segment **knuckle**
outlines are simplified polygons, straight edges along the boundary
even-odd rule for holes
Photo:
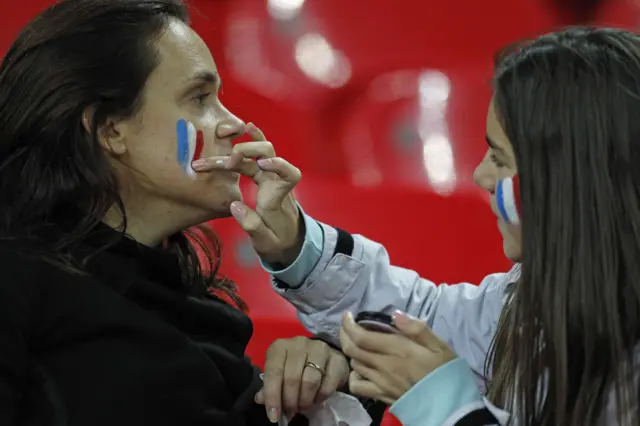
[[[319,387],[320,383],[320,377],[313,377],[309,375],[303,375],[301,382],[301,386],[306,389],[313,389]]]
[[[259,218],[253,217],[248,217],[244,223],[243,226],[244,230],[248,232],[256,232],[260,228],[261,222]]]
[[[269,349],[274,348],[279,348],[283,347],[286,343],[286,340],[281,338],[277,339],[271,344],[271,345]]]
[[[291,175],[291,181],[296,184],[300,182],[302,178],[302,173],[300,169],[294,166]]]
[[[265,148],[266,152],[267,151],[273,156],[275,155],[275,151],[274,147],[272,143],[268,141],[266,141],[264,142]]]
[[[291,339],[292,345],[294,348],[300,351],[305,349],[307,345],[311,340],[305,337],[301,336],[297,336]]]
[[[285,375],[284,380],[284,385],[288,387],[293,387],[291,388],[297,387],[300,383],[300,378],[295,376],[289,375]]]
[[[282,377],[284,374],[284,368],[281,366],[267,366],[266,365],[264,375],[265,373],[265,380],[270,377]]]
[[[312,349],[319,351],[324,351],[324,350],[329,348],[326,342],[325,342],[321,340],[310,340],[310,345]]]
[[[275,353],[282,351],[284,348],[285,343],[283,339],[277,339],[270,345],[266,352],[266,356],[272,355]]]

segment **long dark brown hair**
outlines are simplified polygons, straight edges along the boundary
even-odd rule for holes
[[[634,353],[639,340],[640,322],[640,38],[629,32],[611,29],[572,28],[544,36],[500,55],[496,68],[494,101],[505,131],[514,148],[521,186],[522,218],[522,262],[519,279],[508,298],[488,360],[487,369],[493,373],[489,396],[513,412],[513,422],[521,426],[591,426],[603,420],[606,413],[618,416],[617,425],[639,425],[637,376],[634,372]]]
[[[97,138],[98,130],[109,117],[131,118],[139,111],[145,82],[158,64],[158,55],[154,43],[172,18],[188,23],[187,9],[181,0],[66,0],[48,8],[23,29],[5,56],[0,67],[0,238],[33,241],[40,257],[61,267],[78,270],[68,252],[94,230],[112,207],[116,206],[122,213],[123,229],[118,238],[125,236],[127,220],[117,181]],[[183,271],[183,291],[199,297],[220,290],[242,308],[247,308],[236,295],[233,282],[218,276],[220,250],[217,237],[210,228],[203,227],[197,232],[188,231],[170,236],[164,246],[177,254]],[[83,211],[77,221],[51,241],[49,229],[61,212],[72,206]],[[89,135],[82,124],[83,112],[93,110]]]

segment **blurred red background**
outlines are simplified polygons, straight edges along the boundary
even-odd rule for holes
[[[633,0],[604,1],[502,0],[407,0],[400,2],[378,0],[191,0],[194,26],[210,46],[224,81],[223,103],[243,119],[257,123],[275,145],[279,155],[297,165],[305,175],[296,193],[305,210],[317,219],[385,243],[395,264],[417,270],[424,276],[438,282],[479,281],[485,274],[509,269],[486,196],[473,186],[471,174],[485,152],[484,121],[490,94],[493,54],[506,44],[588,18],[596,23],[633,28],[640,17],[638,6]],[[274,339],[304,333],[292,308],[271,291],[267,275],[261,270],[246,238],[232,219],[213,224],[224,240],[223,272],[238,283],[255,319],[255,334],[248,353],[261,365],[267,347]],[[49,0],[24,0],[18,3],[5,1],[0,4],[0,51],[5,51],[26,21],[53,1]],[[254,188],[250,183],[242,182],[251,201]]]

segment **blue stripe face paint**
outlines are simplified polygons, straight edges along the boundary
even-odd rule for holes
[[[504,204],[503,183],[502,181],[498,181],[496,191],[496,201],[497,207],[501,216],[504,221],[508,223],[510,222]]]
[[[181,119],[177,123],[177,160],[180,165],[185,173],[188,173],[191,168],[189,150],[189,143],[188,126],[186,121]]]

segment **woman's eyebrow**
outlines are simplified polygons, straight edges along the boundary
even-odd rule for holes
[[[220,82],[220,78],[218,72],[205,71],[201,71],[196,73],[192,76],[185,82],[189,83],[196,82],[200,83],[219,84]]]

